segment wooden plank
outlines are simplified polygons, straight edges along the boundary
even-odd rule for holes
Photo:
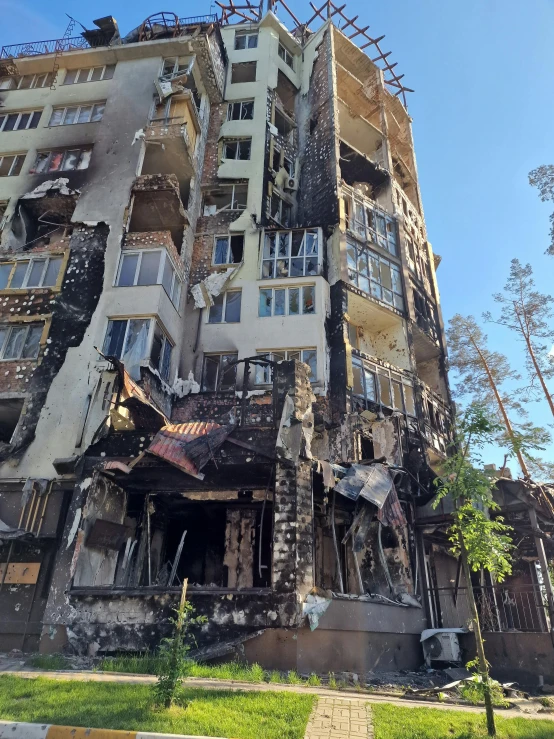
[[[0,563],[0,579],[5,575],[4,580],[4,584],[36,584],[38,578],[41,562],[31,563],[12,563],[8,564],[6,572],[6,563]]]

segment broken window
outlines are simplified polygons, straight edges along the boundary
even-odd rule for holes
[[[253,48],[257,48],[258,44],[258,31],[245,32],[237,31],[235,34],[235,44],[234,46],[235,50],[241,50]]]
[[[234,63],[231,67],[231,83],[239,83],[252,82],[256,81],[256,73],[257,65],[255,61],[250,62]]]
[[[12,437],[18,423],[24,403],[24,399],[20,398],[6,399],[0,400],[0,441],[6,443],[10,443]]]
[[[265,232],[261,279],[317,275],[320,271],[319,250],[319,241],[317,229],[305,230]]]
[[[278,134],[290,142],[292,141],[295,125],[290,118],[278,109],[274,108],[274,117],[273,124],[277,130]]]
[[[42,112],[41,110],[36,110],[32,111],[8,113],[0,115],[0,132],[23,130],[37,128]]]
[[[95,67],[67,70],[63,83],[63,85],[67,85],[94,81],[109,80],[113,78],[116,64]]]
[[[0,177],[5,176],[16,176],[20,174],[23,164],[25,158],[25,154],[17,154],[15,155],[0,155]]]
[[[292,205],[281,197],[277,192],[273,191],[270,201],[270,217],[276,221],[276,222],[285,227],[290,227],[292,220]]]
[[[191,59],[186,57],[171,57],[167,58],[164,58],[162,66],[161,75],[162,77],[181,75],[187,73],[191,64]]]
[[[412,288],[417,325],[424,331],[431,336],[433,340],[438,341],[437,319],[436,308],[412,283]]]
[[[366,408],[368,403],[380,404],[388,408],[398,410],[411,416],[415,416],[414,390],[412,382],[402,374],[378,366],[354,356],[352,360],[353,381],[352,392],[354,396],[362,401],[362,406]]]
[[[377,245],[384,249],[394,256],[398,256],[398,246],[397,223],[395,218],[388,215],[374,204],[364,199],[354,197],[346,199],[347,209],[347,226],[359,238]]]
[[[52,127],[58,126],[82,123],[97,122],[102,119],[105,107],[105,101],[99,103],[68,107],[54,108],[48,125]]]
[[[293,315],[305,315],[315,313],[315,285],[305,285],[300,287],[270,288],[272,289],[262,288],[259,292],[259,316],[262,317]]]
[[[24,260],[18,260],[14,262],[0,262],[0,289],[22,289],[46,287],[54,287],[57,283],[60,270],[63,261],[63,257],[59,256],[53,256],[49,257],[40,257]]]
[[[223,159],[240,160],[249,160],[251,156],[251,146],[252,138],[245,138],[243,139],[225,139],[223,145]]]
[[[215,265],[236,264],[241,262],[243,258],[244,240],[244,234],[231,234],[231,235],[214,236],[214,246],[212,263]]]
[[[404,311],[404,304],[402,283],[400,269],[398,265],[348,238],[347,239],[347,258],[349,281],[374,298],[400,310]]]
[[[9,326],[5,324],[0,326],[0,359],[4,360],[25,359],[33,359],[37,357],[40,349],[40,341],[44,328],[43,324],[26,324]]]
[[[177,309],[179,308],[182,286],[182,282],[168,254],[164,249],[156,250],[123,251],[121,258],[115,284],[119,287],[161,284]]]
[[[202,380],[202,391],[214,391],[219,390],[226,391],[235,389],[236,383],[237,363],[238,357],[238,353],[228,353],[224,354],[206,354],[204,357],[204,362]]]
[[[0,90],[34,89],[41,88],[50,87],[53,81],[54,73],[48,73],[46,74],[30,74],[21,76],[15,75],[0,78]]]
[[[254,100],[249,100],[247,101],[242,101],[229,103],[228,108],[228,120],[252,120],[254,112]]]
[[[294,69],[294,58],[292,54],[291,54],[280,41],[279,45],[278,52],[279,57],[292,69]]]
[[[204,201],[203,216],[209,216],[214,215],[223,210],[244,210],[247,206],[248,184],[243,185],[238,185],[226,186],[205,192],[204,197]]]
[[[155,319],[145,318],[131,319],[109,319],[103,350],[103,354],[121,359],[133,378],[140,379],[140,372],[135,371],[142,361],[148,360],[164,380],[168,380],[169,376],[171,353],[173,344],[163,331]]]
[[[57,171],[62,171],[83,170],[88,168],[92,151],[92,147],[81,147],[54,151],[38,152],[34,166],[28,171],[33,174],[40,174]]]
[[[309,365],[311,370],[310,375],[310,381],[314,383],[317,379],[317,350],[314,348],[306,349],[286,349],[266,351],[257,351],[257,354],[266,358],[271,361],[276,362],[295,359]],[[271,365],[256,365],[256,369],[255,380],[256,384],[271,384],[273,381],[273,374]]]
[[[241,310],[241,300],[242,290],[230,290],[213,297],[213,304],[210,308],[208,322],[211,323],[236,323],[240,322]]]

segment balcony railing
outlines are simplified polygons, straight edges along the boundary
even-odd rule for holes
[[[451,422],[451,412],[448,406],[441,397],[424,384],[421,384],[421,394],[422,398],[424,419],[423,420],[423,432],[427,441],[434,450],[444,456],[452,439]]]
[[[547,632],[551,629],[547,593],[540,585],[520,585],[513,589],[502,585],[475,587],[473,589],[482,629],[489,632]],[[431,610],[435,628],[453,628],[466,626],[470,618],[470,611],[467,588],[458,588],[451,587],[430,589],[429,593]]]
[[[178,133],[183,139],[192,157],[194,148],[183,116],[177,117],[173,117],[155,118],[150,120],[148,125],[146,138],[150,139],[173,137]]]

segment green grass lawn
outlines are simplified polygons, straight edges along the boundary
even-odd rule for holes
[[[484,739],[487,735],[484,715],[449,710],[431,709],[415,707],[399,707],[388,704],[378,705],[373,704],[372,709],[375,733],[375,739]],[[496,725],[499,739],[552,739],[554,735],[554,721],[518,718],[512,719],[503,718],[496,712]]]
[[[185,695],[191,702],[187,708],[157,709],[152,705],[152,687],[147,685],[62,681],[43,678],[27,679],[1,675],[0,680],[0,719],[7,720],[129,730],[228,737],[240,739],[302,739],[316,696],[269,692],[234,692],[219,690],[185,689]]]

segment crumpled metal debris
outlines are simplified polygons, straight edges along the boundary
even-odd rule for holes
[[[350,467],[347,474],[334,488],[337,492],[350,499],[356,501],[360,496],[372,503],[381,509],[393,486],[392,479],[387,468],[380,464],[364,465],[355,464]]]
[[[312,631],[316,629],[319,623],[321,616],[326,612],[332,600],[316,595],[308,594],[305,601],[302,606],[303,616],[307,616]]]

